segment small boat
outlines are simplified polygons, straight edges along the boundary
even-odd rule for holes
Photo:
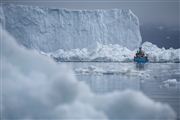
[[[148,57],[146,56],[141,57],[137,56],[134,57],[134,62],[139,63],[147,63],[148,61]]]
[[[148,58],[146,54],[145,56],[145,53],[142,49],[142,47],[139,47],[139,52],[138,50],[134,58],[134,62],[143,64],[144,63],[148,62]]]

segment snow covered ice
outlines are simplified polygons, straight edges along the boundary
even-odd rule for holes
[[[167,88],[171,88],[176,87],[174,88],[179,87],[180,89],[180,81],[178,81],[175,79],[169,79],[167,80],[162,82],[162,85],[160,85],[161,89],[163,87]]]
[[[19,43],[29,48],[37,49],[44,52],[51,52],[60,49],[68,50],[73,49],[78,49],[87,48],[91,50],[97,46],[97,42],[104,44],[119,44],[128,48],[132,50],[138,47],[142,41],[140,33],[139,25],[139,21],[137,17],[133,14],[131,10],[122,10],[118,9],[106,10],[73,10],[52,8],[48,8],[27,6],[19,5],[6,4],[2,6],[1,13],[3,9],[5,21],[6,30],[10,33],[17,39]]]
[[[113,61],[128,62],[132,61],[135,53],[137,49],[141,44],[142,41],[141,38],[139,26],[139,21],[137,17],[133,14],[131,10],[122,10],[118,9],[106,10],[76,10],[60,9],[37,7],[18,5],[4,4],[0,10],[0,19],[1,23],[5,23],[6,30],[10,33],[17,39],[18,43],[23,45],[29,48],[35,49],[39,51],[44,54],[48,55],[54,58],[58,61]],[[159,48],[149,42],[146,42],[142,44],[143,48],[148,55],[150,62],[180,62],[180,49],[169,49]]]
[[[65,51],[61,49],[51,53],[43,53],[45,54],[52,57],[58,61],[109,61],[128,62],[132,62],[137,49],[136,49],[132,51],[127,48],[117,44],[113,45],[111,44],[107,45],[103,45],[99,43],[98,44],[96,48],[97,49],[91,50],[91,51],[85,48],[83,49],[74,49],[67,51]],[[149,61],[152,62],[180,62],[180,48],[178,49],[172,49],[174,48],[167,49],[163,48],[159,48],[155,45],[149,42],[146,42],[142,44],[143,51],[144,50],[148,56]]]
[[[143,43],[142,47],[147,54],[148,54],[148,59],[149,57],[150,61],[155,62],[180,62],[180,48],[178,49],[168,48],[170,49],[160,48],[159,48],[155,45],[149,42],[144,42],[146,43]]]

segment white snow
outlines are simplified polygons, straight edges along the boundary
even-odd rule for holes
[[[74,49],[67,51],[66,51],[62,49],[60,49],[52,53],[47,53],[47,55],[52,57],[56,59],[58,61],[84,61],[88,60],[88,56],[89,54],[88,50],[85,48],[81,49]],[[44,54],[46,54],[45,52]]]
[[[102,44],[118,44],[126,47],[133,50],[139,46],[141,42],[141,38],[139,26],[139,21],[137,17],[133,14],[131,10],[112,9],[108,10],[75,10],[54,8],[36,7],[19,5],[7,4],[3,4],[2,6],[6,23],[6,30],[10,33],[17,39],[19,43],[29,48],[37,49],[44,52],[51,52],[60,49],[68,50],[73,49],[80,49],[85,48],[92,49],[96,48],[98,42]]]
[[[90,60],[93,61],[128,61],[132,60],[134,53],[133,55],[133,51],[131,51],[125,47],[121,46],[117,44],[112,45],[112,44],[107,45],[103,45],[99,43],[96,49],[91,53],[90,54]]]
[[[56,51],[51,53],[47,53],[47,55],[52,57],[56,59],[58,61],[123,61],[127,62],[128,61],[132,61],[132,60],[134,53],[135,52],[131,51],[125,47],[123,47],[119,45],[115,44],[117,45],[108,44],[110,45],[103,45],[99,43],[97,43],[97,45],[96,49],[92,50],[89,50],[85,48],[81,49],[74,49],[67,51],[63,51],[65,50],[60,49]]]
[[[85,48],[83,49],[74,49],[67,51],[65,51],[61,49],[51,53],[46,53],[50,56],[54,58],[58,61],[111,61],[128,62],[132,62],[137,49],[133,51],[130,50],[125,47],[121,46],[117,44],[112,45],[112,44],[107,45],[103,45],[99,43],[98,42],[97,48],[93,50],[89,50]],[[149,42],[146,42],[142,44],[142,47],[145,52],[147,55],[150,62],[180,62],[180,49],[172,49],[174,48],[167,49],[163,48],[159,48],[155,45]]]

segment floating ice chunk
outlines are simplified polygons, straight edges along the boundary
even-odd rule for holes
[[[90,66],[83,68],[79,68],[75,69],[75,72],[81,74],[103,74],[105,72],[102,68],[91,65],[92,66]]]
[[[132,61],[134,53],[134,52],[128,49],[127,48],[117,44],[111,45],[113,44],[105,45],[99,43],[96,49],[90,54],[91,56],[91,61],[105,61],[103,60],[108,61]]]
[[[74,49],[67,51],[63,51],[65,50],[60,49],[54,52],[48,53],[47,53],[49,57],[49,55],[58,61],[116,61],[125,62],[129,62],[133,60],[134,52],[135,51],[131,51],[125,47],[123,47],[119,45],[115,44],[116,45],[108,44],[110,45],[105,45],[98,43],[98,44],[97,48],[93,50],[89,50],[85,48],[81,49]]]
[[[117,74],[125,75],[131,77],[131,76],[135,76],[143,78],[147,78],[146,79],[150,77],[150,75],[146,72],[148,71],[141,71],[128,68],[113,69],[111,68],[112,69],[108,68],[103,68],[91,65],[90,66],[82,68],[76,68],[75,71],[76,74],[90,74],[101,75],[105,74],[103,75],[119,75]]]
[[[174,48],[167,49],[163,48],[159,48],[155,45],[149,42],[144,42],[142,46],[143,49],[147,54],[150,62],[180,62],[180,48],[178,49],[172,49]]]
[[[89,54],[86,48],[82,49],[73,49],[69,51],[66,51],[62,49],[60,49],[52,53],[47,53],[50,54],[50,56],[51,56],[57,61],[86,61],[88,60],[88,56]]]
[[[162,85],[160,85],[160,88],[164,87],[167,88],[171,88],[180,86],[180,82],[175,79],[169,79],[167,80],[162,82]]]

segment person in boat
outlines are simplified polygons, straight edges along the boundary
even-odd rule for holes
[[[137,57],[144,57],[144,54],[145,56],[143,49],[142,51],[142,47],[139,47],[139,49],[136,54]]]
[[[142,49],[142,47],[139,47],[139,50],[137,51],[135,56],[134,57],[134,61],[138,63],[144,63],[148,62],[148,58],[147,53],[145,56],[145,53]]]

